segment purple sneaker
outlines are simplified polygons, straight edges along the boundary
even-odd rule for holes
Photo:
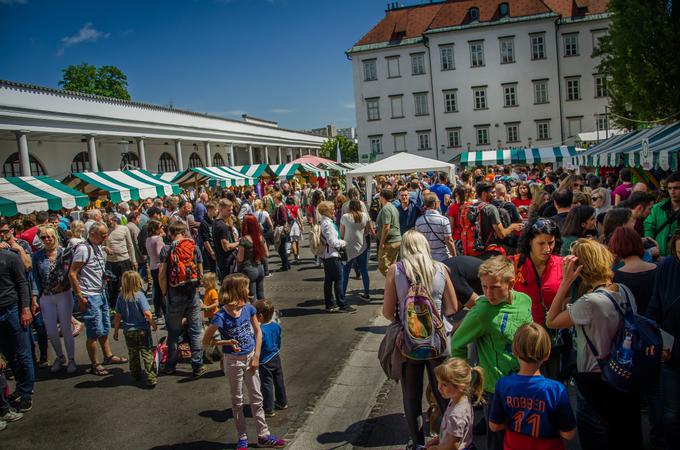
[[[236,450],[248,450],[249,446],[248,440],[246,439],[239,439],[239,440],[236,446]]]
[[[271,434],[264,437],[258,437],[258,447],[265,448],[281,448],[285,447],[286,443],[284,440],[278,438],[277,436]]]

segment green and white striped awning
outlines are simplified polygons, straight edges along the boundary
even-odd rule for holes
[[[86,207],[90,202],[88,196],[46,176],[37,177],[18,177],[0,178],[0,215],[9,217],[19,214],[27,214],[36,211],[57,211],[65,208]]]
[[[296,163],[290,163],[286,164],[275,164],[269,166],[270,170],[279,178],[290,179],[294,178],[294,176],[300,172],[298,170],[300,165]]]
[[[174,171],[176,172],[171,172],[157,173],[153,174],[154,177],[163,181],[170,182],[172,182],[177,176],[180,172],[178,171]]]
[[[198,167],[190,168],[176,176],[173,182],[182,185],[192,183],[202,183],[208,181],[209,186],[218,186],[223,187],[256,185],[257,178],[248,177],[232,167],[223,166],[221,167]]]
[[[494,150],[471,152],[465,152],[460,155],[460,164],[463,166],[480,166],[522,164],[550,163],[561,162],[565,160],[572,162],[569,158],[577,154],[577,148],[570,146],[562,146],[558,147],[553,147],[522,149],[512,149]]]
[[[73,173],[74,179],[67,184],[86,193],[102,190],[108,193],[112,202],[118,202],[132,200],[141,200],[147,198],[152,198],[181,193],[178,184],[164,181],[143,170],[126,170],[124,171],[115,171],[93,172]]]
[[[356,163],[342,162],[344,163],[339,163],[339,165],[343,166],[351,170],[357,169],[362,167],[366,164],[362,163]]]
[[[312,175],[318,177],[326,178],[330,175],[329,171],[318,167],[312,164],[306,163],[302,163],[304,164],[300,164],[300,169],[303,173]]]
[[[336,172],[340,175],[343,175],[349,170],[337,163],[324,163],[322,164],[323,168]]]
[[[268,164],[252,164],[254,165],[235,166],[233,168],[248,178],[256,179],[257,180],[266,173],[266,174],[274,176],[274,172],[270,168]]]

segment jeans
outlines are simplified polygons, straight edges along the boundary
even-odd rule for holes
[[[153,345],[150,334],[152,332],[148,329],[142,330],[124,330],[125,341],[128,349],[129,363],[130,372],[132,377],[137,380],[143,378],[148,383],[153,383],[156,379],[156,373],[153,366]]]
[[[243,410],[243,387],[244,381],[249,393],[250,406],[252,414],[256,421],[256,426],[258,437],[264,437],[269,435],[269,431],[266,423],[264,412],[262,395],[260,389],[260,380],[258,370],[248,370],[248,365],[250,361],[254,356],[254,351],[247,355],[240,355],[224,354],[224,371],[229,381],[230,387],[232,410],[238,435],[238,439],[246,439],[247,437],[245,418]]]
[[[268,412],[273,410],[275,406],[280,407],[286,406],[288,402],[284,382],[283,371],[279,354],[278,354],[264,364],[260,364],[259,368],[264,410]]]
[[[106,295],[102,293],[97,295],[87,295],[88,308],[82,315],[86,330],[86,336],[88,340],[95,340],[101,337],[108,335],[110,330],[110,315],[109,306],[106,299]]]
[[[434,372],[435,367],[442,363],[444,358],[418,361],[412,360],[405,360],[402,366],[402,378],[401,383],[404,411],[409,434],[412,442],[417,445],[425,445],[424,430],[418,427],[418,418],[422,416],[423,382],[424,371],[426,370],[431,388],[437,402],[440,411],[445,411],[448,403],[442,398],[438,390],[436,378]]]
[[[106,267],[115,277],[108,282],[108,301],[111,309],[115,309],[115,305],[118,297],[122,281],[122,274],[126,271],[132,270],[132,264],[130,260],[123,260],[125,261],[113,262],[107,262]]]
[[[152,298],[154,307],[154,311],[157,318],[161,318],[166,316],[167,312],[167,306],[161,290],[160,285],[158,280],[158,276],[159,270],[154,268],[151,272],[153,285],[152,290]]]
[[[30,329],[22,327],[20,321],[20,312],[18,304],[7,307],[0,307],[0,352],[4,355],[16,378],[16,391],[21,397],[30,399],[32,396],[35,378],[34,368],[30,343]]]
[[[48,355],[48,336],[42,311],[39,311],[33,318],[31,326],[35,332],[35,337],[32,331],[29,330],[30,343],[33,356],[35,361],[47,361]],[[39,351],[39,358],[35,358],[35,348],[36,338]],[[73,302],[71,298],[71,306]]]
[[[265,273],[263,264],[252,265],[249,263],[241,267],[241,272],[248,277],[250,281],[249,290],[250,296],[258,300],[265,298],[264,293],[264,281]]]
[[[40,300],[41,309],[47,331],[47,334],[57,357],[62,358],[64,354],[57,324],[61,325],[62,334],[69,361],[75,359],[75,340],[72,334],[71,316],[72,304],[72,292],[70,289],[61,293],[53,295],[43,295]]]
[[[343,277],[343,296],[346,292],[350,273],[353,265],[360,273],[362,280],[365,295],[370,295],[370,282],[368,272],[368,260],[369,248],[367,247],[365,251],[353,259],[344,264]]]
[[[484,404],[483,408],[487,427],[486,430],[486,446],[487,450],[503,450],[504,448],[503,442],[505,435],[505,430],[503,430],[496,432],[491,431],[488,425],[489,424],[490,410],[490,406],[493,398],[493,394],[486,392],[483,393]]]
[[[649,402],[650,422],[652,422],[652,433],[656,432],[659,427],[655,427],[655,422],[660,423],[663,432],[658,434],[663,434],[665,440],[669,445],[674,442],[680,442],[680,371],[669,364],[662,363],[659,379],[659,383],[648,393]],[[653,433],[652,439],[656,438]],[[653,421],[654,418],[658,419]]]
[[[334,306],[333,297],[333,291],[335,294],[335,302],[339,308],[347,308],[347,303],[345,302],[344,293],[342,287],[342,274],[343,272],[342,263],[339,257],[323,258],[324,274],[324,299],[326,308],[330,308]]]
[[[289,241],[289,236],[281,236],[280,244],[279,245],[277,251],[281,259],[281,268],[285,270],[289,270],[291,268],[290,264],[288,260],[287,248],[287,244]]]
[[[202,366],[202,346],[201,339],[202,327],[200,319],[200,314],[202,303],[196,292],[187,291],[186,295],[181,295],[170,293],[168,300],[168,307],[166,319],[166,325],[168,332],[168,356],[166,364],[166,368],[171,369],[175,368],[177,361],[177,353],[178,339],[182,332],[182,318],[186,317],[188,321],[188,327],[189,343],[191,351],[191,364],[193,369],[196,370]]]

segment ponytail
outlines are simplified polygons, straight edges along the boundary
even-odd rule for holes
[[[484,403],[483,397],[484,387],[484,371],[480,366],[475,366],[471,368],[471,376],[470,390],[472,405],[477,406]]]

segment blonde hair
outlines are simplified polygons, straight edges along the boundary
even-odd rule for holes
[[[473,405],[480,405],[483,401],[482,397],[484,390],[484,370],[478,366],[472,367],[464,360],[460,358],[451,358],[435,368],[435,375],[438,379],[451,384],[461,390],[463,394],[471,398]]]
[[[120,294],[122,298],[126,301],[135,301],[135,293],[142,291],[143,282],[141,277],[137,271],[130,270],[123,273],[121,280],[121,285]]]
[[[586,192],[575,191],[573,194],[572,204],[576,204],[577,203],[581,205],[592,206],[592,199],[590,194],[584,193]]]
[[[515,273],[513,263],[508,259],[502,255],[498,255],[488,259],[481,264],[479,268],[479,277],[485,276],[498,277],[505,283],[511,283],[515,278]]]
[[[72,221],[69,227],[69,237],[73,238],[74,237],[82,237],[84,230],[84,223],[80,220],[76,220]]]
[[[228,305],[236,305],[242,300],[247,302],[249,299],[249,287],[250,281],[248,277],[240,273],[235,273],[228,275],[224,279],[219,294],[218,301],[221,306]]]
[[[597,241],[590,239],[580,238],[571,246],[571,253],[578,258],[578,262],[582,267],[580,274],[584,288],[593,288],[597,282],[608,281],[612,281],[614,276],[612,268],[614,261],[614,257],[607,247]]]
[[[317,210],[320,215],[334,219],[333,215],[334,203],[330,201],[323,201],[317,206]]]
[[[402,241],[400,251],[401,260],[407,277],[414,282],[419,282],[431,295],[433,284],[433,280],[438,267],[446,268],[446,266],[432,258],[429,244],[426,237],[415,229],[411,229],[402,235]]]
[[[217,278],[215,273],[213,272],[206,272],[203,277],[202,282],[202,283],[206,290],[218,290]]]
[[[39,230],[39,236],[50,235],[53,239],[56,246],[59,246],[60,242],[59,236],[56,229],[53,225],[44,225],[39,227],[38,232]]]
[[[253,202],[253,206],[254,210],[259,211],[263,209],[263,203],[261,199],[257,199]]]
[[[527,362],[541,364],[549,357],[551,349],[551,341],[549,336],[544,327],[534,322],[526,323],[519,327],[515,333],[512,344],[512,352],[517,358]]]

